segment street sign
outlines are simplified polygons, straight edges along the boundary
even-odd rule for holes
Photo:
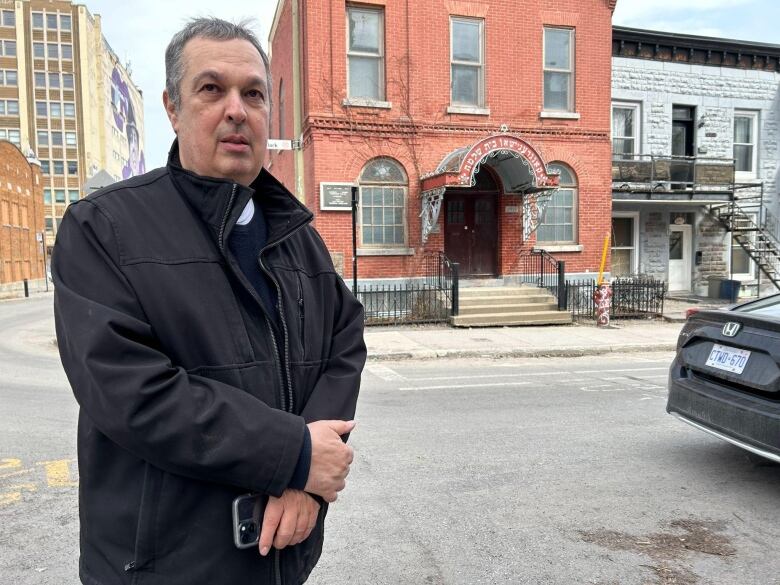
[[[292,150],[292,140],[268,139],[267,142],[267,148],[273,150]]]
[[[36,232],[36,238],[37,242],[43,242],[43,234],[40,232]]]

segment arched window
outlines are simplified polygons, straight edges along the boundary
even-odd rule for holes
[[[551,198],[544,210],[542,221],[537,230],[537,242],[541,242],[561,244],[570,244],[577,243],[577,209],[578,193],[576,176],[570,168],[558,162],[547,165],[550,173],[560,173],[559,189]]]
[[[386,248],[405,247],[407,242],[406,225],[407,176],[400,164],[394,160],[386,157],[372,159],[364,168],[359,177],[360,195],[360,223],[361,245],[365,247]]]

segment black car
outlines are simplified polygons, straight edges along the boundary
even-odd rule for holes
[[[679,336],[676,356],[670,370],[667,412],[697,428],[775,462],[780,462],[780,293],[722,310],[704,310],[690,314]]]

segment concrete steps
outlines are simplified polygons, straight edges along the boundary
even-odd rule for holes
[[[516,326],[525,325],[569,324],[573,321],[570,312],[557,310],[557,300],[544,289],[530,286],[512,287],[491,287],[471,286],[461,288],[459,292],[459,315],[451,319],[451,324],[456,327]]]

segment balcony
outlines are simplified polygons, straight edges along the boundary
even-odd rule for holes
[[[670,156],[672,155],[614,155],[612,161],[612,179],[613,201],[694,201],[699,202],[730,201],[739,185],[735,184],[735,160],[727,158]]]

